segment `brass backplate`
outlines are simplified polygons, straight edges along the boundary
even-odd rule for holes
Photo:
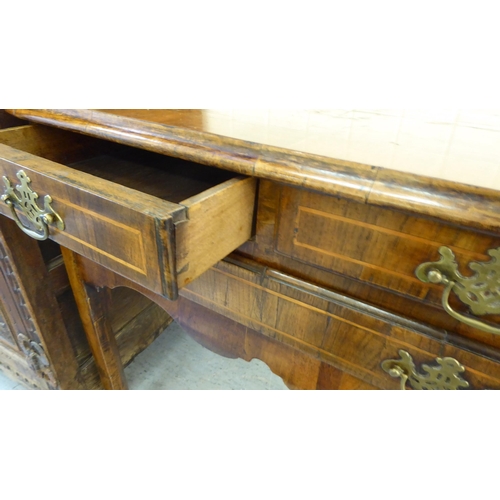
[[[500,248],[491,249],[487,252],[491,259],[487,262],[471,262],[468,266],[475,274],[467,278],[458,271],[458,266],[453,251],[449,248],[444,246],[439,248],[440,260],[436,262],[426,262],[417,267],[415,274],[421,281],[446,284],[450,282],[454,282],[453,290],[463,303],[467,304],[474,315],[495,314],[500,314]]]
[[[37,239],[46,239],[48,236],[48,225],[53,224],[60,230],[64,230],[65,226],[62,219],[51,206],[52,199],[48,194],[44,198],[44,207],[42,210],[38,205],[37,200],[39,195],[30,188],[30,179],[22,169],[16,175],[20,182],[14,189],[6,176],[2,176],[5,186],[5,190],[1,200],[5,202],[11,209],[13,217],[18,226],[27,234]],[[17,214],[16,209],[27,220],[31,227],[28,227],[22,223]]]
[[[453,390],[469,387],[469,383],[459,375],[466,370],[458,361],[453,358],[448,357],[442,358],[436,358],[436,366],[422,365],[422,370],[426,373],[420,373],[416,368],[411,355],[407,352],[403,350],[399,350],[400,359],[389,359],[382,362],[381,366],[383,370],[393,377],[401,377],[405,382],[408,381],[412,388],[418,390]],[[403,383],[402,388],[405,388]]]

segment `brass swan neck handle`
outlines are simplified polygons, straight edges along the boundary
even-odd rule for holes
[[[60,230],[64,230],[65,226],[62,219],[51,206],[52,200],[49,194],[44,197],[44,210],[37,205],[38,194],[32,190],[29,185],[31,181],[24,171],[20,170],[16,175],[21,184],[13,188],[8,178],[3,175],[3,180],[6,187],[4,193],[0,199],[5,202],[11,211],[12,218],[24,233],[37,240],[46,240],[49,236],[49,225],[54,224]],[[23,224],[18,215],[18,210],[33,227],[28,227]]]
[[[420,390],[455,390],[460,388],[464,389],[469,387],[469,383],[459,375],[466,370],[458,361],[453,358],[448,357],[442,358],[436,358],[434,366],[422,365],[423,374],[417,369],[411,355],[406,350],[399,350],[398,353],[401,359],[390,359],[384,360],[381,364],[381,368],[392,377],[400,377],[400,388],[405,391],[407,382],[413,389]]]
[[[458,266],[453,251],[449,248],[444,246],[439,248],[440,260],[436,262],[427,262],[419,265],[415,271],[416,275],[421,281],[445,285],[441,300],[443,308],[449,315],[467,325],[495,335],[500,335],[500,329],[484,322],[464,315],[454,310],[449,303],[449,297],[452,290],[462,302],[468,305],[473,314],[479,315],[500,313],[500,248],[488,250],[488,255],[493,258],[488,262],[469,262],[469,268],[476,273],[470,277],[464,277],[458,270]]]

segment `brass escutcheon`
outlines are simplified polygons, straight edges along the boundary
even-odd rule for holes
[[[420,390],[455,390],[461,388],[469,388],[469,383],[465,380],[459,375],[466,370],[458,361],[453,358],[448,357],[442,358],[436,358],[436,362],[437,366],[422,365],[422,370],[427,373],[422,374],[418,372],[410,354],[403,350],[399,350],[400,359],[390,359],[386,360],[381,363],[381,368],[392,377],[401,377],[401,389],[405,391],[407,380],[413,389]]]
[[[500,335],[500,329],[476,319],[464,315],[454,310],[449,303],[449,296],[452,290],[462,302],[468,305],[472,313],[476,315],[493,314],[500,314],[500,248],[487,250],[491,260],[487,262],[472,262],[467,266],[476,273],[470,277],[465,277],[458,271],[458,267],[453,250],[443,245],[438,251],[441,256],[439,261],[420,264],[415,271],[416,276],[423,282],[427,282],[446,285],[442,297],[442,305],[446,312],[456,319],[470,326],[493,334]]]
[[[44,198],[44,211],[39,207],[36,201],[39,197],[37,193],[32,190],[29,185],[31,181],[24,171],[20,170],[16,175],[22,184],[16,186],[14,190],[8,178],[5,176],[2,177],[6,187],[1,200],[5,202],[11,210],[12,216],[17,225],[28,235],[37,240],[44,240],[48,238],[49,234],[48,225],[53,224],[60,230],[64,230],[65,226],[61,217],[51,208],[52,198],[47,194]],[[16,209],[34,226],[35,230],[25,226],[19,218]]]

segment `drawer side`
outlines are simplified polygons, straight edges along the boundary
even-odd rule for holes
[[[246,241],[252,237],[253,218],[255,203],[257,182],[255,178],[244,178],[238,177],[206,191],[181,203],[187,210],[187,221],[178,223],[176,227],[176,239],[177,247],[176,251],[178,280],[179,288],[183,287]]]

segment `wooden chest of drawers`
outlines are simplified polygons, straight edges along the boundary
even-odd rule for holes
[[[286,149],[228,137],[209,126],[212,116],[208,110],[206,124],[198,111],[141,111],[99,112],[64,110],[13,110],[14,115],[42,124],[14,129],[0,140],[1,173],[12,181],[22,169],[40,197],[51,194],[54,209],[65,222],[65,228],[49,227],[50,237],[64,246],[65,261],[89,339],[106,387],[119,388],[126,385],[94,288],[127,286],[157,302],[200,342],[225,355],[262,359],[293,388],[454,388],[495,389],[500,386],[500,336],[494,333],[499,319],[494,313],[479,318],[460,297],[461,290],[475,279],[468,265],[475,261],[487,278],[477,279],[467,293],[472,302],[482,293],[494,307],[496,295],[494,261],[487,252],[500,246],[500,198],[498,191],[374,167]],[[445,246],[454,253],[457,264],[430,264],[431,274],[416,275],[419,265],[439,261]],[[7,204],[0,209],[8,218],[17,216]],[[486,290],[485,280],[494,284]]]

